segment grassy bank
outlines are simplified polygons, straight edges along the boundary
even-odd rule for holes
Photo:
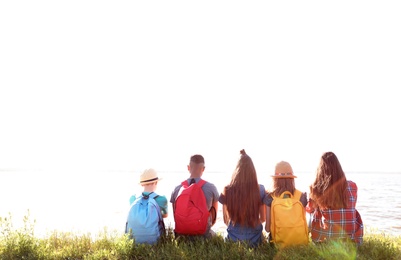
[[[34,224],[30,223],[29,217],[24,217],[24,226],[20,228],[14,228],[10,217],[0,219],[1,234],[0,239],[0,259],[387,259],[401,259],[401,237],[372,234],[366,234],[363,246],[356,247],[353,243],[341,242],[333,242],[320,245],[311,244],[307,246],[300,246],[278,251],[267,242],[256,248],[251,248],[243,243],[226,242],[221,236],[208,240],[187,241],[174,239],[170,228],[165,239],[161,240],[158,244],[153,246],[145,245],[134,245],[132,240],[123,235],[105,231],[98,234],[95,238],[90,234],[84,235],[80,234],[52,232],[48,236],[39,238],[34,235]]]

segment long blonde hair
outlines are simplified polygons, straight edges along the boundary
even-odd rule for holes
[[[224,192],[226,199],[226,204],[229,217],[233,225],[237,225],[251,227],[255,228],[259,223],[259,208],[261,204],[260,191],[255,168],[252,159],[246,154],[244,150],[240,150],[241,156],[238,162],[230,183],[224,188]]]

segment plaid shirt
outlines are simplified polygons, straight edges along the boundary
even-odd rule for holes
[[[347,189],[349,193],[349,200],[347,208],[333,210],[329,209],[324,210],[318,209],[312,212],[311,221],[311,234],[313,242],[321,242],[327,239],[340,239],[349,238],[359,244],[361,244],[363,240],[363,223],[360,214],[355,208],[357,197],[357,185],[351,181],[347,181],[348,185]]]

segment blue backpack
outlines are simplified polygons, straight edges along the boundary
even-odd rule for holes
[[[132,205],[129,212],[126,225],[125,233],[130,233],[130,236],[135,239],[135,243],[143,243],[152,244],[156,243],[159,237],[165,232],[165,228],[159,205],[156,203],[155,198],[159,197],[152,192],[146,196],[144,193],[135,200]]]

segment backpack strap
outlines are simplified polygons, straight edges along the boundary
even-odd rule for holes
[[[276,197],[277,198],[282,198],[283,199],[285,195],[288,195],[290,199],[291,198],[293,197],[293,196],[290,191],[285,191],[281,193],[280,196]],[[275,198],[274,196],[273,199]]]
[[[186,180],[181,183],[182,187],[187,188],[189,186],[187,180]]]
[[[153,198],[158,206],[160,209],[160,207],[157,202],[156,199],[157,198],[160,196],[155,194],[157,193],[151,192],[147,195],[146,196],[147,198],[146,199]],[[161,214],[161,211],[158,212],[159,216],[159,219],[162,220],[163,218]],[[143,192],[142,194],[144,196],[145,196]],[[145,197],[143,198],[145,199]]]
[[[296,200],[300,200],[301,196],[302,196],[302,192],[296,189],[294,192],[294,197]]]
[[[149,193],[148,195],[146,195],[143,193],[142,192],[142,197],[145,199],[151,198],[155,199],[159,197],[159,195],[157,195],[153,192]]]
[[[217,219],[217,214],[216,209],[212,206],[209,211],[210,217],[211,215],[212,224],[214,225]]]
[[[292,193],[288,191],[284,191],[284,192],[280,194],[280,196],[276,197],[278,196],[274,196],[272,195],[273,200],[275,198],[284,198],[285,195],[289,195],[290,198],[295,198],[296,200],[300,200],[301,196],[302,196],[302,192],[298,191],[300,190],[295,189],[294,194],[290,194]]]
[[[145,195],[143,191],[142,196],[144,199],[148,199],[151,195],[152,194],[154,193],[152,192],[150,192],[150,193],[146,195],[146,193]],[[152,197],[153,197],[153,196],[152,195]]]
[[[201,188],[206,182],[206,181],[202,179],[201,179],[196,183],[194,183],[200,186]],[[188,182],[187,180],[184,181],[180,184],[185,188],[189,187]]]
[[[206,182],[206,181],[202,179],[196,184],[199,185],[201,188]]]

